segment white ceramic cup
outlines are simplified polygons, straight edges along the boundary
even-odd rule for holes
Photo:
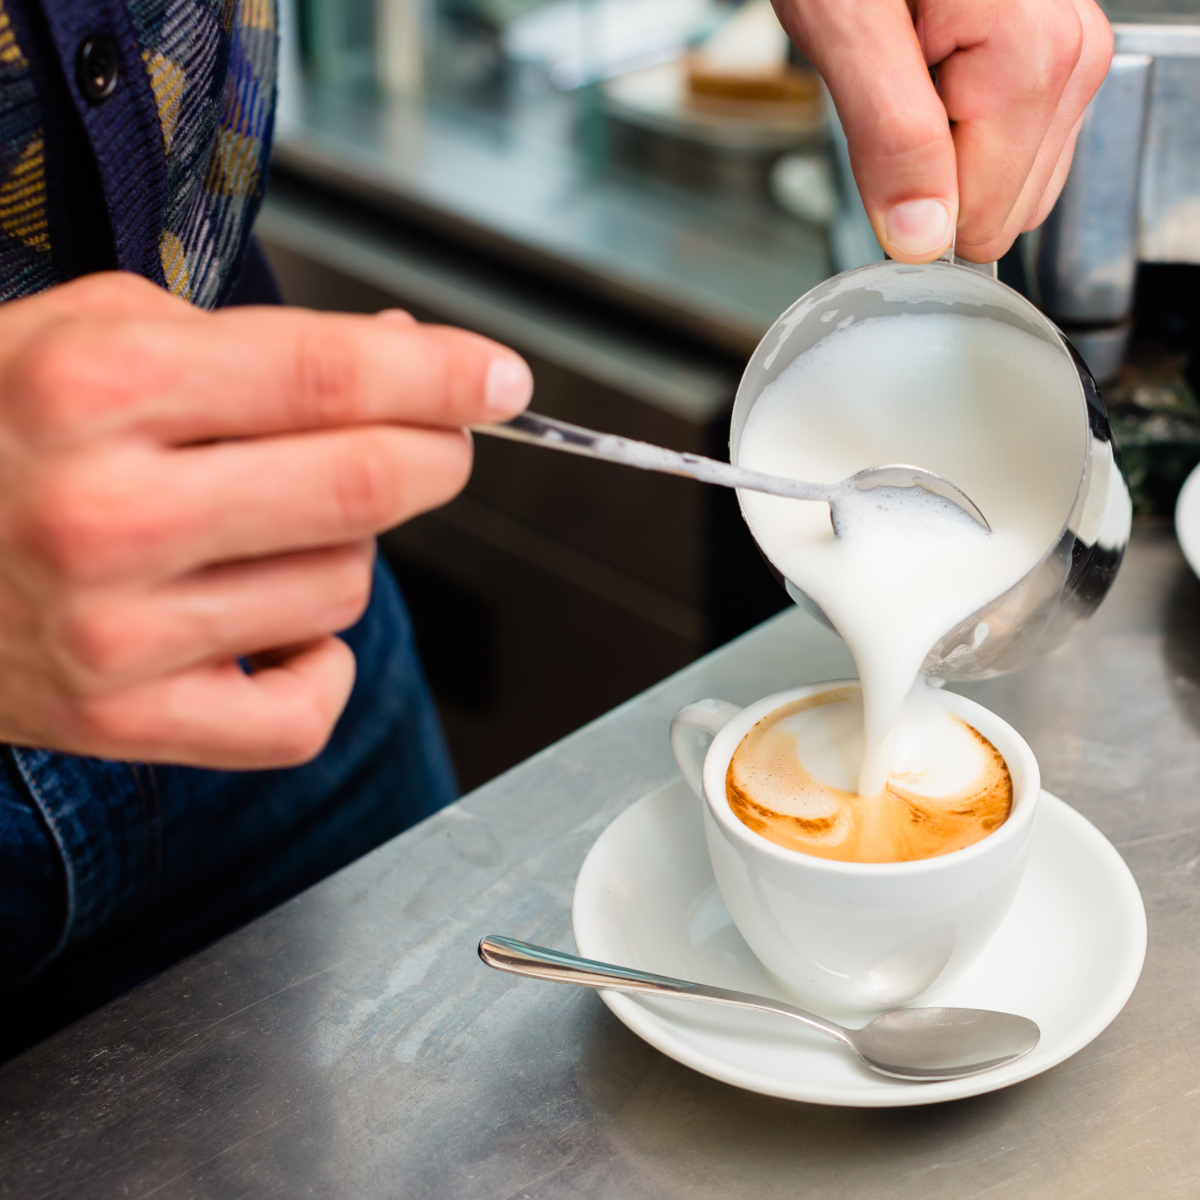
[[[724,781],[733,751],[755,724],[785,704],[828,690],[859,686],[854,680],[825,682],[773,695],[743,709],[719,700],[704,700],[684,707],[671,722],[672,749],[686,781],[702,799],[708,848],[717,883],[734,922],[754,954],[784,989],[818,1008],[858,1011],[895,1008],[956,977],[981,953],[1007,913],[1026,867],[1041,778],[1032,750],[1012,727],[979,704],[951,692],[936,693],[940,704],[984,735],[1005,758],[1013,783],[1013,807],[1005,824],[973,845],[945,855],[898,863],[856,863],[819,858],[781,847],[746,827],[729,808]]]

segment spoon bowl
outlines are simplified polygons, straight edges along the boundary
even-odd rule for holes
[[[927,493],[941,498],[963,511],[987,532],[991,533],[991,528],[981,511],[962,490],[943,477],[923,468],[906,464],[893,464],[868,468],[833,486],[835,490],[830,498],[831,516],[835,534],[839,534],[839,492],[843,495],[851,488],[861,492],[883,488],[893,492],[903,489],[918,488]]]
[[[882,1015],[851,1034],[850,1045],[864,1062],[877,1072],[904,1079],[945,1080],[978,1073],[1008,1063],[1032,1050],[1041,1038],[1038,1025],[1026,1017],[988,1010],[932,1007],[896,1010]]]
[[[1034,1049],[1041,1035],[1035,1022],[1017,1015],[986,1010],[950,1008],[900,1009],[881,1015],[860,1029],[850,1029],[791,1004],[759,996],[615,966],[491,934],[480,941],[478,951],[481,960],[494,969],[560,983],[655,995],[766,1012],[787,1017],[844,1043],[869,1069],[900,1080],[933,1082],[974,1075],[1007,1064]]]

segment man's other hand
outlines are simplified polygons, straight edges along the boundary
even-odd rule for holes
[[[957,254],[971,261],[993,262],[1009,248],[1019,232],[1038,226],[1050,211],[1065,181],[1084,109],[1107,73],[1113,42],[1109,23],[1091,0],[793,0],[773,0],[782,24],[826,80],[847,136],[855,178],[880,243],[890,256],[902,262],[927,262],[947,250],[957,226]]]
[[[507,419],[526,405],[533,385],[528,368],[512,351],[465,331],[421,325],[400,312],[367,317],[262,307],[203,313],[133,275],[97,275],[0,307],[0,740],[84,754],[227,768],[277,767],[305,761],[321,751],[349,695],[356,670],[350,649],[333,634],[357,621],[369,600],[376,533],[447,501],[463,487],[471,466],[470,423]]]

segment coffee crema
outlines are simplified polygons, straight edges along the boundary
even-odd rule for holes
[[[899,731],[890,756],[893,766],[882,794],[864,798],[854,789],[863,748],[861,691],[853,687],[822,692],[787,704],[757,723],[736,748],[726,773],[726,792],[731,811],[748,828],[786,849],[824,858],[863,863],[905,862],[948,854],[976,843],[1004,823],[1012,810],[1013,782],[1004,758],[986,737],[939,705],[932,717],[928,709],[908,732]]]

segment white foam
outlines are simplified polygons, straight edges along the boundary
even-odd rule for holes
[[[889,746],[888,779],[905,792],[936,800],[967,793],[987,776],[993,758],[982,741],[963,723],[937,702],[935,695],[919,679],[906,701],[892,731]]]
[[[890,744],[888,779],[907,793],[935,800],[967,794],[989,775],[990,757],[986,747],[968,727],[939,704],[934,693],[918,680],[893,729]],[[864,755],[863,695],[857,692],[847,698],[800,709],[778,720],[771,728],[787,735],[794,744],[795,761],[818,785],[841,792],[856,792]],[[822,817],[837,808],[838,799],[821,789],[797,787],[789,772],[777,779],[760,780],[764,785],[763,803],[779,813],[811,819]]]
[[[808,774],[821,784],[842,791],[855,791],[863,756],[863,710],[860,696],[856,695],[851,699],[809,707],[782,719],[777,726],[795,739],[797,759]]]
[[[740,434],[739,466],[830,484],[871,466],[907,462],[936,472],[958,486],[979,506],[993,529],[990,535],[954,506],[921,493],[898,505],[891,494],[857,493],[839,518],[844,534],[834,538],[827,505],[739,492],[747,520],[769,559],[821,607],[851,648],[863,683],[866,742],[857,789],[865,796],[882,792],[890,765],[888,737],[927,653],[943,635],[1025,576],[1052,544],[1069,514],[1081,474],[1085,444],[1082,422],[1060,396],[1079,389],[1072,366],[1061,351],[1026,332],[989,319],[939,314],[874,318],[832,334],[788,366],[762,393]]]

